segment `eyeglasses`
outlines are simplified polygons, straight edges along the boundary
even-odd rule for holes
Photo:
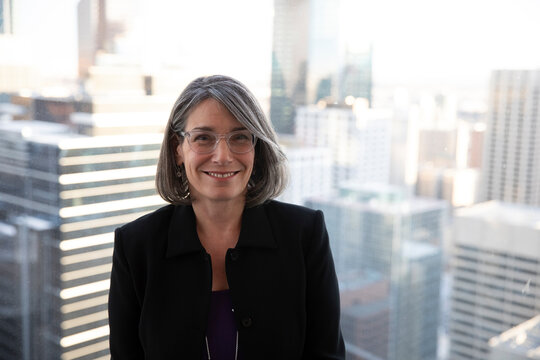
[[[256,137],[247,130],[241,130],[235,131],[225,134],[218,134],[210,131],[202,130],[193,130],[188,132],[178,132],[181,136],[186,138],[191,149],[198,154],[207,154],[212,152],[215,150],[220,139],[225,139],[230,151],[237,154],[241,154],[249,152],[254,148],[256,141]]]

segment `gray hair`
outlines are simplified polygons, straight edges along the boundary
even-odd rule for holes
[[[248,185],[246,200],[246,207],[256,206],[282,193],[287,183],[286,157],[277,143],[275,132],[265,116],[253,94],[240,82],[230,77],[219,75],[200,77],[192,81],[179,96],[172,109],[165,132],[157,167],[156,182],[157,191],[164,200],[173,204],[191,204],[189,186],[184,165],[176,166],[176,149],[183,139],[177,133],[185,130],[186,123],[191,112],[203,101],[210,98],[216,100],[227,108],[231,114],[257,138],[253,170]]]

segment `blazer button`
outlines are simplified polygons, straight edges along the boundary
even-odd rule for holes
[[[250,317],[246,317],[241,320],[242,326],[246,328],[251,327],[252,323],[252,319]]]
[[[238,260],[239,256],[240,255],[238,250],[231,250],[230,255],[232,260],[234,261]]]

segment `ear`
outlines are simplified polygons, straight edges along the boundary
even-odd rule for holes
[[[176,165],[181,166],[183,162],[183,155],[182,144],[178,144],[176,147],[175,152]]]

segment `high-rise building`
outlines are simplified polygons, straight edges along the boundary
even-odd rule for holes
[[[482,173],[483,179],[483,199],[525,204],[540,206],[540,173],[537,168],[540,161],[540,149],[538,145],[540,138],[540,70],[500,70],[492,72],[490,87],[490,95],[486,125],[485,142]]]
[[[0,34],[10,34],[13,32],[12,21],[13,23],[12,14],[12,0],[0,0]]]
[[[274,0],[274,15],[271,86],[270,113],[270,118],[277,132],[290,134],[294,133],[295,106],[306,104],[306,89],[308,58],[308,43],[309,21],[309,0]]]
[[[352,96],[356,98],[365,98],[371,106],[372,102],[372,48],[370,47],[362,51],[347,51],[345,57],[343,69],[342,68],[339,90],[339,100],[344,101],[348,96]]]
[[[419,132],[419,122],[418,109],[410,104],[408,92],[404,89],[395,89],[392,98],[393,119],[392,123],[390,173],[390,183],[397,186],[401,186],[407,188],[408,192],[412,194],[417,180],[418,162]]]
[[[540,315],[533,318],[522,323],[511,329],[504,332],[498,336],[489,340],[490,350],[490,355],[489,360],[521,360],[540,359]]]
[[[455,214],[454,249],[451,262],[453,275],[449,332],[450,342],[450,359],[455,360],[475,359],[484,360],[488,358],[489,340],[533,317],[540,312],[540,231],[540,208],[517,204],[501,203],[496,200],[457,210]]]
[[[422,165],[428,163],[432,166],[446,168],[454,168],[456,165],[456,143],[457,139],[456,132],[456,128],[439,129],[429,128],[422,128],[419,132],[419,145],[418,152],[419,164]]]
[[[335,102],[338,98],[339,80],[340,69],[343,65],[342,57],[344,52],[342,48],[340,29],[340,18],[339,13],[342,0],[309,0],[309,10],[308,55],[306,81],[306,100],[307,104],[314,104],[323,99],[330,98]]]
[[[374,271],[365,270],[363,271],[352,271],[340,274],[339,282],[341,305],[341,327],[346,345],[346,358],[353,360],[381,360],[385,358],[388,347],[390,306],[389,293],[389,279],[381,274]]]
[[[83,78],[88,77],[88,69],[95,64],[96,56],[99,51],[103,51],[110,50],[109,46],[107,13],[107,0],[80,0],[77,5],[78,43],[79,71],[79,76]]]
[[[309,197],[331,193],[332,188],[332,181],[331,174],[332,166],[330,153],[327,148],[317,147],[301,146],[294,141],[290,141],[284,142],[282,137],[279,142],[286,155],[289,174],[289,182],[284,192],[279,198],[279,200],[300,205],[303,205],[305,200]]]
[[[402,189],[380,185],[376,187],[369,185],[357,186],[349,184],[340,189],[339,196],[316,197],[309,200],[307,205],[324,211],[337,271],[339,279],[352,271],[378,273],[387,284],[388,298],[378,297],[385,302],[389,313],[387,318],[388,342],[382,354],[379,347],[368,348],[370,353],[384,359],[401,359],[404,353],[411,359],[435,359],[437,352],[437,332],[439,313],[439,292],[442,268],[442,240],[446,206],[442,201],[407,197]],[[363,328],[349,324],[352,317],[368,319],[371,314],[380,319],[384,308],[383,303],[373,301],[371,306],[358,306],[352,301],[350,310],[346,305],[342,311],[349,321],[346,329],[353,331]],[[350,346],[362,348],[365,344],[366,335],[344,333],[345,338],[355,342]],[[384,325],[379,324],[373,329],[378,332]]]
[[[388,183],[390,175],[391,127],[392,112],[382,109],[367,109],[358,104],[358,106],[329,106],[322,108],[314,105],[299,107],[296,118],[296,137],[302,143],[309,146],[325,147],[330,149],[333,164],[332,185],[337,188],[340,182],[344,182],[353,179],[359,183]]]
[[[456,207],[473,205],[477,200],[477,193],[479,185],[479,169],[467,168],[469,169],[443,168],[439,168],[428,166],[424,166],[419,169],[417,178],[416,193],[418,196],[435,198],[445,200]]]
[[[107,303],[114,229],[119,226],[160,206],[163,202],[155,192],[154,177],[162,137],[160,133],[132,133],[135,128],[147,129],[138,121],[124,121],[124,126],[132,134],[92,136],[74,132],[72,127],[64,124],[25,120],[1,122],[0,127],[0,265],[3,274],[0,289],[2,300],[0,310],[0,358],[8,360],[53,359],[109,359]],[[82,132],[90,133],[92,115],[85,114],[91,118],[72,119]],[[94,133],[103,133],[110,123],[101,124],[97,119],[93,125],[106,128]],[[116,131],[119,125],[111,114],[112,129]],[[156,119],[150,116],[146,121],[156,123]]]
[[[298,106],[314,104],[323,99],[331,103],[342,101],[348,96],[365,98],[371,104],[371,89],[372,85],[371,74],[371,50],[366,52],[348,51],[341,23],[340,12],[344,2],[340,0],[274,0],[274,22],[270,111],[270,118],[278,133],[293,134],[295,130],[295,113]]]

